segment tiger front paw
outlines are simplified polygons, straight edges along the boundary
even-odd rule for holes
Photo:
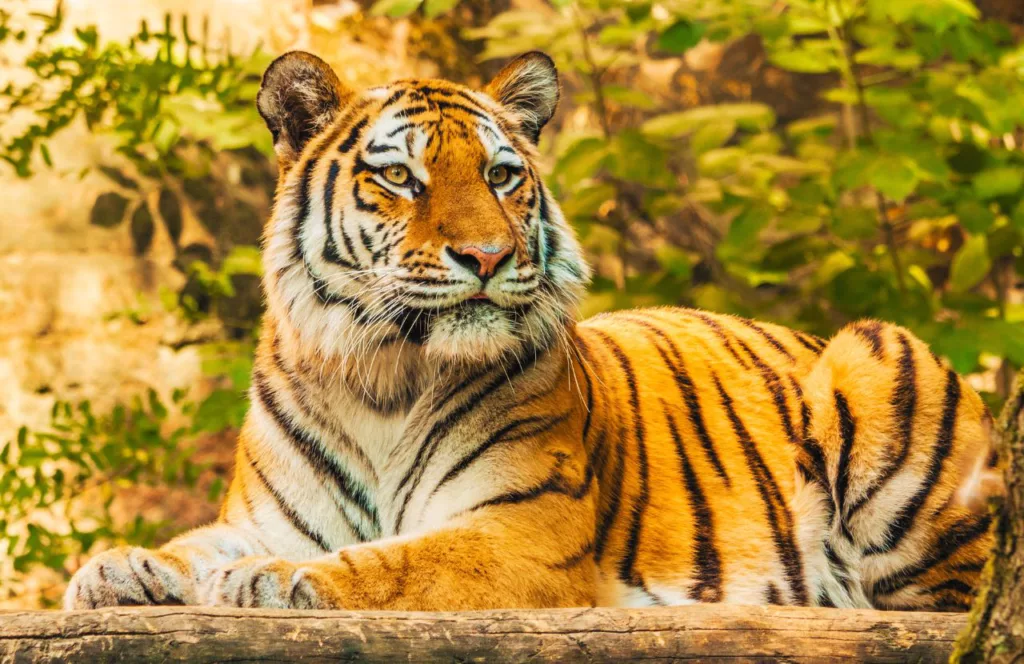
[[[201,589],[200,593],[203,603],[210,606],[224,606],[250,608],[323,609],[341,608],[333,597],[328,584],[319,571],[307,564],[298,564],[276,558],[245,558],[215,571]]]
[[[89,609],[111,606],[169,605],[182,605],[195,604],[197,600],[197,588],[188,565],[173,554],[136,547],[119,547],[99,554],[87,562],[73,577],[65,593],[64,600],[64,610]]]

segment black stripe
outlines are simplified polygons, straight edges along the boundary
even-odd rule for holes
[[[765,591],[765,603],[769,605],[783,605],[784,603],[779,589],[775,583],[769,583]]]
[[[973,596],[975,590],[973,586],[959,579],[950,579],[928,588],[927,594],[936,594],[949,591]]]
[[[540,210],[539,214],[540,222],[544,230],[544,261],[545,271],[559,252],[560,246],[557,230],[551,222],[550,217],[549,203],[547,198],[547,194],[542,184],[540,188]]]
[[[399,89],[392,94],[382,105],[380,110],[382,111],[398,102],[401,99],[407,94],[407,89]]]
[[[745,318],[735,317],[734,319],[756,332],[761,336],[774,348],[779,352],[791,360],[795,359],[788,349],[775,337],[755,322]]]
[[[410,129],[416,125],[413,123],[404,123],[387,133],[386,136],[388,138],[392,138],[396,135],[401,132]]]
[[[301,233],[309,213],[310,205],[309,192],[313,170],[317,164],[318,155],[314,155],[304,164],[302,176],[299,181],[298,204],[298,212],[292,228],[293,260],[301,260],[303,256]]]
[[[599,329],[593,331],[614,355],[625,377],[625,381],[629,391],[629,399],[633,431],[637,447],[637,464],[639,487],[637,496],[631,508],[632,521],[629,529],[625,552],[618,565],[618,576],[621,581],[634,586],[645,587],[643,580],[634,568],[639,549],[643,517],[649,503],[649,471],[646,444],[646,429],[641,408],[636,376],[632,364],[623,349],[608,335]]]
[[[945,531],[939,534],[938,539],[925,558],[916,564],[906,567],[878,580],[873,584],[872,593],[875,597],[892,594],[914,583],[919,577],[947,560],[965,546],[987,534],[992,519],[991,515],[973,515],[962,519]]]
[[[437,484],[431,494],[435,494],[447,483],[453,480],[488,450],[499,443],[515,442],[541,435],[568,419],[569,412],[554,416],[533,416],[514,420],[494,432],[483,442],[456,462]]]
[[[834,402],[839,424],[841,443],[835,482],[835,499],[842,529],[847,538],[853,540],[850,536],[846,514],[847,495],[850,483],[850,468],[851,456],[856,433],[856,422],[850,410],[848,402],[840,390],[834,389]]]
[[[672,356],[670,359],[658,344],[654,344],[662,358],[663,362],[673,371],[676,384],[687,407],[688,418],[696,433],[699,441],[710,463],[727,487],[732,485],[730,479],[721,461],[705,423],[696,388],[686,368],[684,360],[676,344],[660,329],[646,321],[630,317],[630,320],[648,330],[662,340],[667,346]]]
[[[880,361],[885,361],[884,344],[882,338],[882,324],[877,321],[863,321],[850,326],[851,331],[869,344],[871,348],[871,353],[874,358]]]
[[[462,104],[454,102],[435,100],[434,105],[436,109],[442,112],[446,110],[457,110],[486,121],[491,122],[495,121],[491,116]]]
[[[848,597],[851,587],[851,582],[848,569],[844,561],[838,555],[828,541],[823,543],[823,547],[832,575],[842,586]]]
[[[816,355],[820,355],[825,344],[823,340],[798,330],[792,330],[792,333],[799,343]]]
[[[503,195],[506,199],[510,197],[517,191],[521,188],[526,181],[526,178],[520,177],[516,184],[504,193]]]
[[[378,213],[380,210],[379,206],[371,201],[365,201],[360,194],[360,181],[355,181],[353,185],[353,197],[358,210],[371,213]]]
[[[373,140],[366,146],[366,151],[371,154],[380,154],[389,152],[402,151],[399,147],[392,145],[384,144],[378,145]]]
[[[476,409],[479,404],[510,379],[503,371],[497,373],[484,388],[467,398],[462,404],[434,423],[418,449],[413,462],[408,469],[396,489],[395,498],[405,489],[406,490],[401,506],[396,517],[395,533],[399,533],[412,495],[416,490],[429,463],[436,451],[441,441],[461,419]],[[540,357],[535,355],[520,371],[520,375],[534,365]],[[453,393],[467,383],[463,382]],[[470,379],[475,381],[475,375]],[[442,400],[441,405],[446,404]]]
[[[395,119],[410,118],[429,112],[431,110],[427,106],[421,105],[416,106],[409,106],[395,113],[392,117]]]
[[[375,506],[364,488],[352,477],[333,455],[329,454],[321,442],[308,432],[297,425],[293,419],[283,411],[264,375],[258,369],[253,372],[253,384],[256,395],[263,407],[295,447],[318,474],[329,477],[345,499],[360,510],[371,524],[373,531],[366,533],[348,517],[344,509],[340,511],[352,529],[363,542],[372,539],[381,533],[379,517]]]
[[[351,128],[348,135],[338,147],[338,152],[343,154],[348,152],[353,148],[360,137],[369,120],[369,117],[364,117]]]
[[[158,602],[144,581],[135,569],[134,566],[129,563],[129,568],[142,590],[148,604],[153,605],[170,604]]]
[[[798,381],[790,374],[790,383],[800,403],[801,417],[801,433],[799,444],[810,460],[813,479],[822,486],[826,494],[832,496],[831,484],[828,474],[824,453],[818,441],[812,436],[810,431],[811,415],[810,409],[805,400],[802,389]],[[831,500],[827,502],[831,512],[835,507]],[[831,522],[832,513],[828,517]]]
[[[311,527],[294,509],[271,483],[252,457],[247,446],[243,445],[243,452],[247,463],[255,472],[265,489],[275,500],[279,509],[290,522],[296,530],[315,543],[326,553],[332,548],[322,535]]]
[[[374,255],[374,260],[376,263],[377,256],[373,249],[373,241],[371,237],[366,232],[362,225],[359,225],[358,229],[359,231],[360,239],[364,247],[369,252]]]
[[[515,505],[534,500],[547,495],[563,495],[578,501],[588,494],[594,478],[592,470],[588,465],[581,485],[573,487],[561,473],[561,468],[567,457],[561,457],[556,462],[548,477],[542,483],[526,489],[510,491],[483,501],[464,511],[463,515],[486,507]]]
[[[897,338],[901,348],[901,354],[898,363],[898,374],[890,402],[896,423],[896,428],[899,433],[900,448],[895,459],[890,459],[874,481],[870,484],[862,497],[849,507],[847,519],[852,519],[853,515],[870,500],[902,469],[909,455],[912,439],[914,417],[917,401],[916,369],[912,349],[906,335],[899,333]]]
[[[600,515],[595,536],[595,558],[597,562],[601,561],[611,528],[617,517],[621,507],[622,493],[625,469],[625,442],[626,433],[624,427],[620,427],[616,441],[615,450],[616,454],[615,458],[616,464],[613,470],[610,484],[601,483],[601,493],[603,498],[605,494],[610,496],[607,509]],[[604,462],[599,467],[604,470]]]
[[[722,342],[726,349],[743,368],[750,369],[750,365],[743,359],[735,349],[729,336],[724,329],[720,322],[705,313],[697,311],[690,311],[691,314],[706,324]]]
[[[703,602],[718,602],[722,600],[721,581],[721,565],[719,555],[714,541],[715,533],[713,515],[697,476],[693,469],[686,452],[675,420],[663,402],[669,431],[675,446],[680,466],[680,470],[687,493],[694,520],[694,560],[696,580],[687,593],[692,600]]]
[[[332,431],[332,441],[344,449],[346,453],[355,457],[375,484],[378,482],[378,476],[373,464],[361,446],[354,441],[345,431],[328,423],[324,416],[310,404],[307,388],[294,374],[293,370],[286,363],[280,348],[280,338],[276,333],[271,339],[271,357],[276,368],[285,378],[296,402],[304,417],[315,421],[316,425],[322,429]]]
[[[324,219],[326,234],[326,240],[322,255],[325,261],[351,269],[355,269],[356,265],[348,260],[341,257],[334,237],[332,221],[335,186],[340,170],[340,163],[336,160],[332,160],[324,188],[324,206],[325,210]],[[339,224],[344,236],[343,216]],[[355,260],[355,256],[348,245],[350,256]],[[347,237],[345,237],[348,246]]]
[[[584,341],[576,334],[572,348],[576,351],[577,357],[576,363],[584,377],[586,388],[586,412],[582,432],[581,440],[586,444],[592,424],[592,419],[594,407],[594,395],[592,382],[586,367],[580,355],[587,355],[589,359],[589,352]]]
[[[309,194],[312,172],[329,145],[336,141],[347,121],[347,118],[336,126],[326,138],[314,150],[305,163],[302,176],[299,183],[298,202],[298,211],[292,225],[293,251],[293,258],[297,261],[303,258],[301,242],[301,231],[309,214],[310,202]]]
[[[880,544],[869,547],[864,553],[871,555],[885,553],[896,548],[911,529],[918,514],[927,500],[936,484],[945,461],[951,453],[953,437],[961,394],[959,379],[953,371],[948,370],[943,412],[935,445],[932,450],[929,468],[918,491],[901,509],[889,526]]]
[[[314,293],[321,305],[326,306],[342,305],[350,309],[354,319],[358,323],[364,323],[369,322],[370,318],[362,304],[354,298],[337,294],[330,290],[327,281],[315,275],[310,264],[306,261],[304,265]]]
[[[795,603],[801,605],[807,605],[807,593],[804,581],[802,560],[794,538],[792,518],[775,480],[760,454],[754,441],[735,410],[732,399],[725,390],[717,375],[712,372],[712,377],[735,434],[741,446],[761,497],[779,556],[785,570],[787,578]]]
[[[570,569],[580,564],[592,556],[594,551],[594,543],[591,539],[579,550],[562,560],[548,566],[554,569],[565,570]]]
[[[453,88],[442,88],[425,85],[417,88],[422,94],[434,96],[437,95],[444,97],[456,97],[464,101],[474,107],[483,111],[488,110],[469,94],[461,90]],[[439,100],[430,99],[431,102],[435,103]]]
[[[795,444],[798,442],[787,403],[784,388],[778,374],[754,352],[746,342],[737,337],[736,341],[745,352],[749,356],[761,375],[767,390],[768,390],[780,419],[783,429],[788,441]]]

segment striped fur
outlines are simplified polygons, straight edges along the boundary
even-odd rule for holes
[[[589,277],[575,238],[538,176],[533,141],[554,107],[558,87],[550,62],[534,54],[512,63],[483,94],[444,81],[405,81],[357,94],[342,89],[314,57],[292,55],[267,77],[271,88],[260,106],[279,143],[283,175],[263,246],[268,310],[253,375],[252,406],[238,441],[237,468],[218,523],[177,538],[159,550],[121,549],[99,555],[78,572],[67,592],[66,606],[200,603],[271,607],[442,610],[498,607],[631,606],[717,602],[959,610],[967,607],[989,547],[988,517],[966,498],[990,466],[990,417],[978,396],[905,329],[873,321],[850,325],[828,341],[766,323],[686,309],[650,309],[602,315],[577,324],[571,315]],[[448,249],[466,244],[515,247],[512,258],[483,281]],[[383,178],[382,167],[400,162],[414,179],[400,187]],[[494,163],[508,164],[513,178],[493,187],[485,178]],[[312,104],[294,118],[285,104]]]

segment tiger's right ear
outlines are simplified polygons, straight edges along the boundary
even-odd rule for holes
[[[257,108],[272,134],[280,169],[283,173],[297,160],[307,142],[329,125],[352,94],[341,82],[328,64],[312,54],[295,51],[284,54],[273,61],[264,74],[257,98]]]

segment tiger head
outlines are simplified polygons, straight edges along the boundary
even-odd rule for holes
[[[554,343],[570,322],[590,276],[577,241],[539,176],[535,146],[541,129],[554,113],[559,96],[557,74],[551,59],[540,53],[525,54],[508,65],[481,92],[443,80],[403,80],[358,92],[346,88],[326,63],[307,53],[295,52],[279,57],[266,71],[256,104],[274,138],[280,173],[274,210],[264,236],[265,285],[270,315],[287,323],[320,354],[348,356],[374,352],[387,343],[413,349],[420,357],[475,364],[499,361]]]

